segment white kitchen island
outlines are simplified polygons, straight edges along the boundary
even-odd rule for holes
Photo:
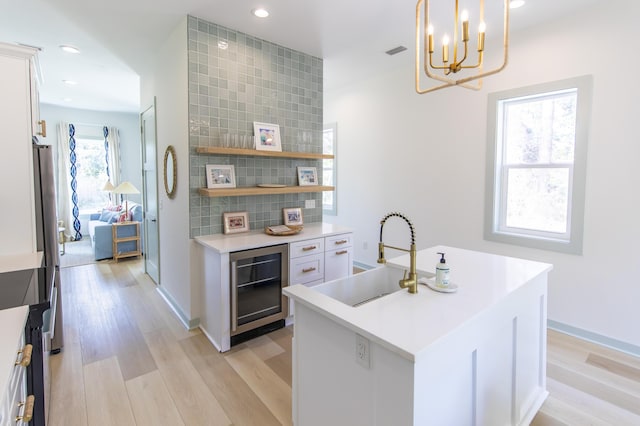
[[[546,331],[547,274],[553,267],[548,264],[441,246],[417,252],[418,277],[432,277],[439,257],[438,252],[445,252],[451,271],[451,281],[459,286],[456,293],[438,293],[421,284],[417,295],[400,290],[354,308],[330,296],[334,287],[364,284],[380,270],[373,270],[310,288],[298,285],[284,289],[285,294],[294,300],[296,315],[293,346],[293,420],[296,425],[305,426],[335,424],[368,425],[527,425],[546,399]],[[386,268],[399,269],[396,275],[400,276],[409,263],[409,255],[388,260]]]

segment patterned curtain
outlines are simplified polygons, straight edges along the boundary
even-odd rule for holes
[[[104,126],[103,129],[104,140],[105,158],[106,167],[107,181],[113,183],[111,180],[109,161],[109,143],[108,138],[109,134],[109,130],[107,126]],[[111,203],[112,199],[112,193],[113,192],[109,191],[109,200]]]
[[[115,187],[120,183],[120,165],[121,163],[119,146],[120,145],[118,128],[114,127],[103,126],[103,134],[105,137],[105,148],[107,151],[108,158],[106,159],[107,167],[107,173],[110,180]],[[122,203],[122,196],[121,194],[119,202]],[[117,199],[115,203],[119,203]]]
[[[71,198],[73,206],[72,211],[74,220],[73,223],[73,228],[75,232],[74,240],[78,241],[82,239],[81,227],[81,223],[79,219],[79,214],[77,188],[77,183],[76,176],[77,172],[76,165],[76,155],[75,150],[76,146],[76,142],[74,137],[75,133],[75,127],[73,124],[69,124],[69,137],[70,159],[71,188],[72,194]]]

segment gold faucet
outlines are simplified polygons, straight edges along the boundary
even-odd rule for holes
[[[410,253],[410,268],[408,279],[406,269],[403,278],[399,282],[399,286],[402,288],[408,288],[409,293],[415,294],[418,290],[418,285],[416,267],[416,255],[415,232],[413,225],[407,217],[400,213],[396,212],[392,212],[383,217],[380,223],[380,240],[378,245],[379,251],[379,257],[377,262],[382,264],[386,263],[386,259],[384,257],[384,249],[385,247]],[[409,250],[401,248],[385,245],[382,239],[384,224],[389,218],[394,216],[403,219],[409,226],[411,234],[411,244]]]

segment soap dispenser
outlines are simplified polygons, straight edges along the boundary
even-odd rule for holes
[[[442,256],[439,262],[436,266],[436,285],[440,287],[449,287],[449,275],[450,271],[449,267],[446,263],[445,257],[445,253],[439,252],[437,253]]]

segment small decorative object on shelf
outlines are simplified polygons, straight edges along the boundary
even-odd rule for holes
[[[244,211],[245,212],[228,212],[223,214],[224,230],[224,234],[229,234],[245,232],[249,231],[250,229],[249,225],[248,212]]]
[[[280,236],[294,235],[297,234],[303,230],[303,225],[297,226],[275,225],[277,226],[269,226],[265,228],[265,233],[269,235]]]
[[[301,208],[283,208],[284,225],[291,227],[292,226],[303,226],[303,217]]]
[[[206,165],[207,188],[235,188],[236,186],[234,165]]]
[[[305,167],[299,166],[297,168],[298,182],[299,186],[311,186],[318,185],[318,180],[317,171],[316,167]]]
[[[280,135],[279,125],[266,123],[254,122],[254,130],[256,150],[275,151],[282,151]]]

